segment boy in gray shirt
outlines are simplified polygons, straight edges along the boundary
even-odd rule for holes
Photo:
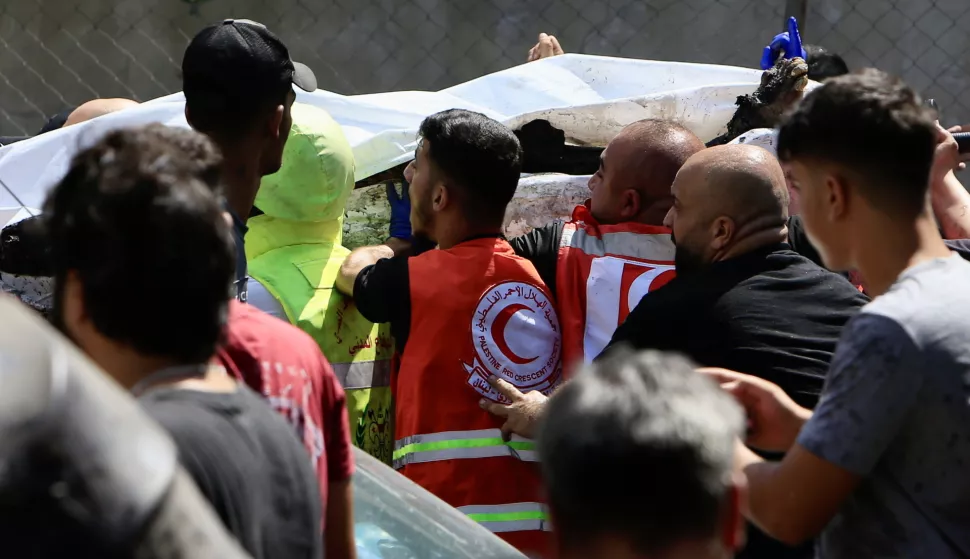
[[[886,294],[876,299],[846,326],[820,401],[812,417],[801,430],[796,443],[814,455],[862,478],[823,533],[819,543],[821,557],[970,557],[970,406],[967,401],[970,366],[970,265],[957,254],[921,263],[904,271]]]
[[[935,559],[970,557],[970,295],[970,264],[949,250],[941,238],[927,203],[928,184],[944,180],[961,161],[954,139],[931,120],[914,92],[901,82],[873,69],[831,80],[808,95],[780,128],[777,151],[800,195],[806,230],[829,269],[859,270],[873,299],[844,329],[815,412],[797,406],[778,387],[760,379],[727,371],[708,371],[745,406],[750,424],[746,444],[763,450],[787,452],[781,462],[767,462],[739,443],[735,465],[749,479],[749,517],[773,537],[794,544],[817,536],[819,558],[929,557]]]

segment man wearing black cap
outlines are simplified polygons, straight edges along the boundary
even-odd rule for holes
[[[309,92],[317,89],[316,77],[307,66],[293,62],[284,43],[263,25],[252,21],[228,19],[204,29],[192,40],[185,53],[182,64],[183,89],[186,100],[186,119],[193,128],[209,136],[222,151],[224,158],[223,174],[227,209],[232,218],[237,251],[236,276],[236,295],[241,300],[246,301],[246,260],[244,246],[246,226],[262,177],[277,172],[281,166],[283,149],[292,123],[290,109],[296,97],[292,85]]]

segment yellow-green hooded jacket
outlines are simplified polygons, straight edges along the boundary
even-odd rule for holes
[[[254,205],[264,214],[249,219],[246,247],[250,276],[261,283],[281,304],[289,320],[316,339],[347,392],[351,428],[356,446],[390,464],[393,443],[392,412],[389,384],[390,363],[393,347],[388,325],[376,325],[363,318],[352,301],[333,288],[337,273],[349,251],[341,245],[344,207],[354,185],[355,164],[352,151],[340,127],[325,111],[308,105],[293,104],[293,121],[280,172],[263,179]]]

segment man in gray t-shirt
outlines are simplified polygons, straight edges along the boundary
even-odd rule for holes
[[[886,293],[865,307],[845,328],[818,406],[799,434],[797,443],[818,457],[856,475],[862,480],[823,532],[819,544],[821,557],[919,557],[938,558],[970,556],[970,369],[970,263],[955,255],[926,262],[906,270]]]
[[[830,80],[807,95],[779,129],[777,148],[794,190],[799,190],[806,233],[830,270],[859,270],[874,300],[844,327],[815,412],[796,406],[777,385],[730,371],[710,371],[745,407],[750,427],[745,442],[753,448],[786,453],[780,462],[767,462],[738,442],[735,467],[747,477],[749,490],[748,516],[769,534],[790,544],[817,537],[817,555],[823,559],[922,557],[941,559],[970,557],[970,266],[944,244],[927,202],[929,188],[955,179],[951,172],[962,160],[954,138],[932,121],[915,93],[903,83],[874,69]]]

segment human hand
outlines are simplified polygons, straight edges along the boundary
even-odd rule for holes
[[[714,379],[742,405],[747,415],[748,429],[745,442],[751,447],[770,452],[785,452],[793,445],[802,426],[811,415],[810,411],[798,405],[777,385],[760,378],[723,369],[713,368],[701,368],[699,372]]]
[[[802,45],[800,34],[796,18],[790,17],[788,23],[788,30],[775,36],[770,45],[765,47],[761,62],[761,66],[762,70],[767,70],[775,65],[782,50],[785,54],[785,58],[789,59],[799,57],[807,60],[807,54]]]
[[[534,436],[537,423],[549,398],[537,390],[524,394],[511,384],[494,375],[487,379],[494,389],[511,402],[507,405],[499,404],[483,399],[479,402],[481,408],[492,414],[506,419],[505,423],[501,428],[503,439],[508,441],[513,433],[530,439]]]
[[[412,236],[410,216],[411,210],[411,206],[409,196],[409,185],[407,181],[403,181],[402,194],[398,196],[394,181],[385,182],[387,198],[391,208],[391,212],[389,232],[391,238],[410,240]]]
[[[556,37],[545,33],[540,33],[537,44],[530,49],[527,62],[531,62],[541,59],[565,54]]]
[[[967,166],[966,162],[970,160],[970,153],[960,153],[959,145],[952,135],[963,132],[970,132],[970,124],[950,127],[944,131],[937,121],[938,134],[937,137],[937,148],[934,159],[934,174],[936,174],[938,160],[942,167],[939,171],[942,177],[946,175],[943,171],[947,165],[952,165],[951,169],[955,172],[964,170]]]

